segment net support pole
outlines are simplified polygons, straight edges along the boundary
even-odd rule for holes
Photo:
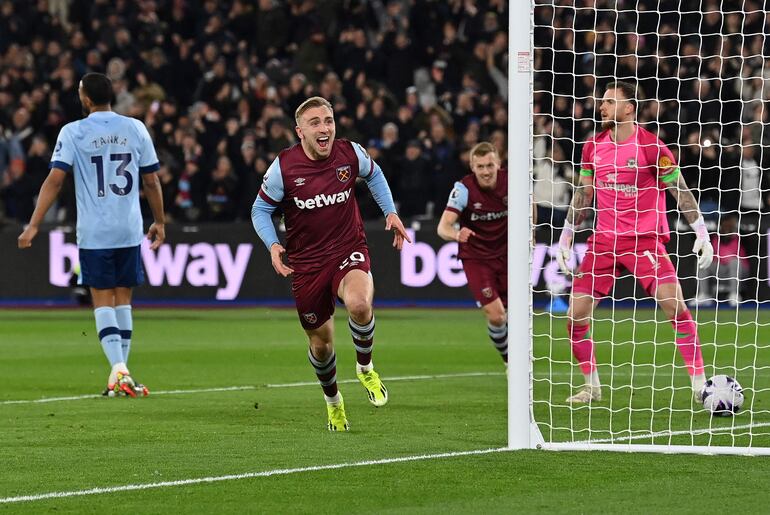
[[[509,178],[508,189],[508,320],[509,334],[508,357],[508,446],[512,449],[526,449],[538,446],[542,441],[532,418],[531,345],[532,345],[530,275],[530,253],[532,233],[530,224],[531,208],[531,58],[532,5],[530,1],[518,1],[509,3],[509,21],[508,162]]]

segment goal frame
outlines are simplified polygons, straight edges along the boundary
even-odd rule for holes
[[[523,449],[540,449],[558,451],[600,451],[684,454],[770,456],[770,448],[733,446],[677,445],[596,442],[545,442],[534,415],[533,346],[533,301],[530,281],[532,265],[532,250],[535,244],[532,220],[533,190],[533,50],[535,0],[509,3],[508,167],[510,171],[508,187],[508,292],[509,359],[507,379],[508,397],[508,448],[512,450]],[[525,241],[530,242],[526,247],[521,243]]]

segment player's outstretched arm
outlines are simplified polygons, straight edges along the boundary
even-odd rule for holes
[[[572,273],[568,265],[571,258],[572,247],[572,243],[575,227],[580,225],[584,221],[593,202],[593,176],[581,176],[580,183],[575,190],[560,237],[556,257],[560,268],[564,274],[568,276]]]
[[[459,230],[454,227],[459,218],[459,215],[453,211],[445,210],[442,215],[438,225],[437,231],[439,236],[446,241],[455,241],[463,243],[467,242],[471,236],[475,236],[475,232],[466,227],[461,227]]]
[[[156,172],[148,173],[142,175],[143,186],[145,194],[152,212],[154,221],[148,229],[147,237],[151,242],[150,248],[156,251],[165,240],[165,217],[162,194],[161,184]]]
[[[32,245],[32,241],[38,233],[39,226],[47,212],[58,197],[65,180],[67,173],[63,170],[53,167],[41,187],[37,203],[29,223],[22,233],[18,238],[18,247],[21,249],[28,248]]]
[[[698,257],[698,264],[699,268],[704,269],[708,268],[712,263],[714,255],[714,251],[710,241],[708,232],[697,202],[685,181],[683,176],[679,173],[676,179],[667,184],[667,189],[671,195],[675,198],[678,207],[688,223],[696,234],[696,239],[693,247],[693,251]]]

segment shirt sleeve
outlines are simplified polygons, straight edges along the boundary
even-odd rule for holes
[[[274,243],[279,243],[278,237],[272,221],[272,212],[277,208],[273,205],[268,203],[262,197],[257,196],[253,205],[251,213],[252,222],[256,232],[267,248],[269,250]]]
[[[447,205],[445,210],[461,214],[466,207],[468,202],[468,190],[466,186],[460,182],[455,182],[454,187],[450,193],[448,200]]]
[[[375,167],[379,168],[379,167],[360,144],[353,142],[351,142],[354,151],[357,156],[359,165],[359,176],[364,179],[373,174]]]
[[[159,161],[150,135],[144,123],[136,119],[137,130],[139,135],[140,145],[139,173],[142,174],[156,172],[160,167]]]
[[[258,195],[269,204],[276,206],[284,199],[284,187],[280,165],[279,157],[276,157],[272,163],[268,168],[265,174],[261,188]]]
[[[680,169],[673,154],[669,148],[658,139],[657,152],[657,164],[656,162],[658,180],[664,185],[668,185],[677,181],[680,174]]]
[[[378,164],[374,161],[360,144],[351,141],[351,143],[358,160],[359,171],[358,175],[365,181],[373,197],[385,216],[396,211],[395,205],[392,194],[384,174]]]
[[[582,150],[579,174],[582,177],[593,177],[595,173],[594,162],[595,143],[594,140],[589,140],[584,145]]]
[[[57,139],[48,169],[57,168],[69,173],[72,171],[74,160],[75,149],[70,136],[69,135],[69,126],[64,126],[61,130]]]

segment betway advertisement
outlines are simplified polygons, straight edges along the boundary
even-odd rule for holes
[[[290,280],[278,276],[273,270],[268,253],[248,223],[168,226],[166,243],[153,252],[146,243],[141,247],[146,283],[134,291],[136,300],[169,301],[232,301],[291,302]],[[449,303],[473,305],[461,263],[457,260],[457,243],[442,241],[436,234],[435,224],[423,224],[419,230],[408,230],[413,241],[400,254],[392,246],[392,234],[384,231],[384,223],[370,221],[366,227],[377,300],[399,303]],[[0,299],[5,305],[27,301],[63,300],[70,297],[72,274],[78,262],[78,253],[72,228],[51,228],[40,232],[31,249],[22,251],[16,248],[16,240],[21,228],[5,226],[0,233]],[[545,231],[537,234],[537,243],[532,253],[531,281],[535,302],[547,299],[548,293],[568,291],[570,282],[558,269],[554,239]],[[766,257],[770,235],[757,235],[741,239],[749,257],[750,274],[742,284],[743,299],[770,300],[770,261]],[[677,269],[686,299],[694,295],[696,280],[695,258],[692,254],[692,235],[674,233],[667,247]],[[640,298],[645,294],[627,274],[621,274],[612,295],[618,299]],[[571,266],[577,266],[586,252],[585,238],[579,234]]]
[[[147,242],[143,243],[141,251],[146,283],[135,290],[135,299],[182,301],[282,301],[291,299],[290,280],[277,276],[271,265],[268,252],[248,223],[167,226],[167,242],[154,252]],[[368,223],[366,228],[377,300],[404,302],[472,302],[461,263],[457,260],[457,243],[442,241],[436,234],[434,224],[417,230],[409,230],[413,242],[400,253],[392,247],[392,233],[384,231],[384,223]],[[16,231],[6,228],[0,235],[0,243],[5,250],[0,255],[0,265],[13,273],[3,274],[0,284],[0,297],[4,300],[29,300],[62,299],[68,297],[73,273],[79,263],[74,231],[70,228],[53,228],[41,231],[32,248],[22,251],[15,248]]]

